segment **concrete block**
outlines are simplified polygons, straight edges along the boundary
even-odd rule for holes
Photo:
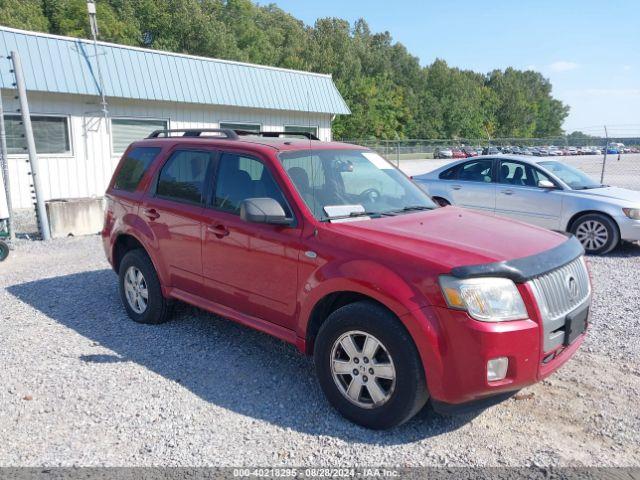
[[[60,238],[70,236],[74,236],[96,234],[102,230],[104,217],[103,202],[103,198],[91,198],[57,199],[45,202],[52,238]]]

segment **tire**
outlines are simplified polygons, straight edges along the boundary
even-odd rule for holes
[[[428,399],[425,376],[420,358],[412,338],[397,318],[381,306],[372,302],[362,301],[347,305],[333,312],[323,324],[317,336],[314,348],[314,362],[319,382],[328,400],[337,411],[350,421],[371,429],[385,429],[397,426],[407,421],[420,411]],[[366,358],[365,342],[376,341],[380,343],[370,359]],[[353,356],[349,358],[342,346],[348,343],[347,338],[352,339]],[[359,381],[353,391],[358,398],[357,402],[347,396],[353,381]],[[334,374],[334,358],[342,369],[346,374]],[[354,375],[352,367],[357,367],[358,375]],[[374,396],[379,399],[376,406]],[[377,374],[374,368],[379,365]]]
[[[161,286],[155,269],[150,259],[144,250],[137,249],[126,253],[120,264],[119,273],[119,287],[121,299],[129,317],[138,323],[151,324],[160,324],[169,320],[171,311],[171,303],[162,294]],[[130,299],[129,295],[131,291],[126,284],[135,285],[136,281],[130,282],[131,278],[138,280],[136,272],[140,272],[142,280],[132,294],[139,302]],[[143,300],[146,305],[142,308]],[[146,300],[144,297],[146,290]]]
[[[582,244],[587,254],[596,255],[602,255],[610,252],[620,244],[620,234],[617,226],[611,218],[605,215],[596,213],[583,215],[574,221],[571,226],[570,232],[573,233]]]
[[[3,241],[0,241],[0,262],[5,261],[9,254],[9,248],[8,244]]]

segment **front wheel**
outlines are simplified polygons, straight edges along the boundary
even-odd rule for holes
[[[347,305],[333,312],[321,327],[314,348],[314,361],[319,382],[330,403],[346,418],[367,428],[384,429],[397,426],[412,418],[425,404],[428,398],[426,383],[421,361],[413,340],[399,320],[384,308],[371,302],[362,301]]]
[[[581,216],[574,222],[570,230],[582,244],[587,254],[600,255],[608,253],[614,249],[620,242],[620,236],[618,228],[614,221],[605,215],[595,213]]]

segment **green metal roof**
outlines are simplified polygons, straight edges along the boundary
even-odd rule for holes
[[[93,41],[0,27],[0,55],[7,56],[12,51],[17,51],[21,56],[27,87],[31,91],[92,95],[100,95],[96,64],[99,59],[106,97],[166,101],[333,114],[349,114],[350,111],[329,75],[284,69],[139,48],[102,42],[98,42],[98,55],[95,56]],[[13,78],[9,61],[0,60],[0,88],[12,88]]]

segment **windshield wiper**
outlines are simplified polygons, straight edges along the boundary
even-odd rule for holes
[[[368,216],[374,218],[379,218],[382,216],[395,216],[395,213],[391,212],[370,212],[364,211],[366,212],[352,212],[347,215],[341,215],[326,217],[320,219],[321,222],[327,222],[327,221],[344,219],[355,218],[364,216]]]
[[[429,210],[433,210],[433,208],[431,207],[419,205],[414,205],[412,206],[407,206],[402,208],[402,209],[393,210],[390,212],[396,212],[394,213],[403,212],[416,211]]]

